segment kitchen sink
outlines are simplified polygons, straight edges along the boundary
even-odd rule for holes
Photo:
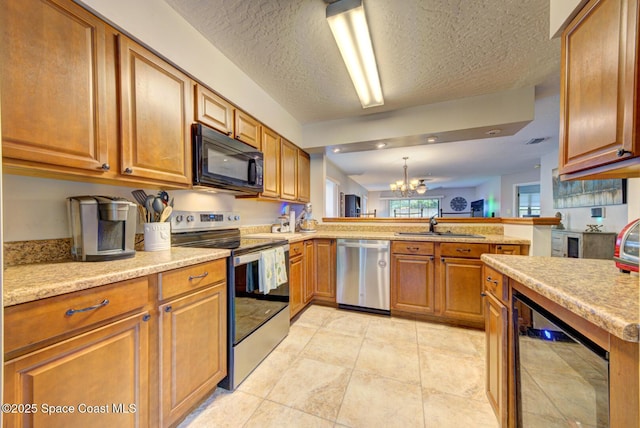
[[[480,238],[484,239],[485,237],[481,235],[469,234],[460,233],[444,232],[396,232],[395,235],[398,236],[424,236],[447,237],[476,238]]]

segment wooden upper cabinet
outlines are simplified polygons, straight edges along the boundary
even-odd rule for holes
[[[229,136],[233,134],[234,124],[234,106],[207,88],[199,84],[195,84],[195,90],[196,101],[195,104],[195,120],[215,129]]]
[[[261,126],[262,140],[262,151],[264,156],[263,173],[263,188],[262,196],[280,198],[280,155],[281,147],[280,136],[269,128]]]
[[[127,176],[163,181],[187,186],[191,181],[191,159],[190,126],[193,117],[192,90],[192,83],[189,77],[140,45],[120,34],[118,40],[119,51],[121,140],[121,173]]]
[[[640,147],[636,137],[639,116],[637,79],[638,75],[638,0],[590,0],[564,31],[562,37],[561,98],[559,173],[564,178],[595,178],[640,176]]]
[[[3,157],[33,163],[66,167],[92,171],[100,175],[108,161],[106,122],[106,75],[105,24],[85,10],[71,2],[54,0],[31,1],[7,0],[0,3],[0,91],[2,95],[2,129]]]
[[[254,118],[240,110],[236,109],[235,112],[235,123],[234,138],[252,146],[260,150],[261,149],[260,132],[260,123]]]
[[[298,148],[288,141],[281,137],[281,170],[280,195],[281,199],[288,200],[297,200],[297,172]]]
[[[310,202],[310,158],[308,154],[302,150],[297,150],[298,155],[297,158],[297,197],[299,201],[304,202]]]

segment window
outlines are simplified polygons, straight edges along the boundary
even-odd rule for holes
[[[389,215],[392,217],[430,217],[439,213],[439,199],[434,198],[432,199],[389,199]]]
[[[540,184],[532,184],[530,185],[517,185],[516,187],[517,193],[518,217],[540,217]]]

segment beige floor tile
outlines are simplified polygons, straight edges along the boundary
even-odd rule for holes
[[[422,387],[432,391],[437,391],[480,400],[484,398],[485,388],[484,363],[481,358],[424,346],[420,346],[419,350]]]
[[[291,326],[288,334],[276,348],[280,351],[290,353],[294,355],[299,355],[319,329],[315,327],[309,327],[305,325],[293,324]]]
[[[423,427],[423,413],[420,386],[403,383],[372,374],[354,370],[350,381],[336,422],[350,427],[401,427],[405,428],[412,427]]]
[[[247,428],[274,428],[293,427],[316,428],[330,428],[334,426],[332,422],[318,417],[265,399],[244,427]]]
[[[288,352],[284,352],[277,348],[269,354],[257,368],[238,386],[238,390],[258,396],[262,398],[266,397],[280,379],[282,375],[294,362],[298,357]]]
[[[353,368],[361,348],[363,337],[347,335],[330,330],[320,329],[313,337],[300,355],[304,357],[348,368]]]
[[[416,342],[395,341],[389,339],[385,341],[381,340],[365,338],[360,351],[355,367],[358,370],[397,380],[401,382],[420,385],[420,369],[418,351],[418,347]]]
[[[262,399],[238,390],[232,393],[222,389],[218,388],[199,408],[190,414],[179,426],[179,428],[214,428],[225,427],[233,428],[243,426],[260,405]]]
[[[498,422],[488,402],[478,401],[450,394],[434,392],[427,390],[423,390],[423,398],[425,421],[425,428],[454,428],[463,427],[486,428],[498,428]]]
[[[479,331],[454,327],[449,327],[443,328],[440,324],[419,322],[416,325],[418,342],[420,345],[463,354],[484,357],[485,341],[484,331]]]
[[[398,340],[416,343],[416,321],[390,318],[372,318],[369,323],[366,334],[366,337],[370,339],[375,339],[388,340],[386,339]]]
[[[298,317],[294,323],[294,325],[303,325],[303,326],[319,328],[325,323],[327,319],[337,312],[337,309],[317,305],[313,305],[306,308]]]
[[[295,408],[319,417],[335,421],[350,375],[350,370],[343,367],[305,358],[300,358],[284,373],[267,398],[272,401]]]
[[[354,336],[363,337],[366,333],[369,323],[374,316],[353,311],[342,310],[335,312],[327,319],[322,327],[324,329],[340,333]]]

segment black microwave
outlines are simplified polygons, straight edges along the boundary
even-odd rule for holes
[[[201,124],[192,124],[193,171],[193,186],[214,188],[220,191],[238,194],[257,194],[263,191],[263,153],[254,147],[243,142],[231,138]]]

